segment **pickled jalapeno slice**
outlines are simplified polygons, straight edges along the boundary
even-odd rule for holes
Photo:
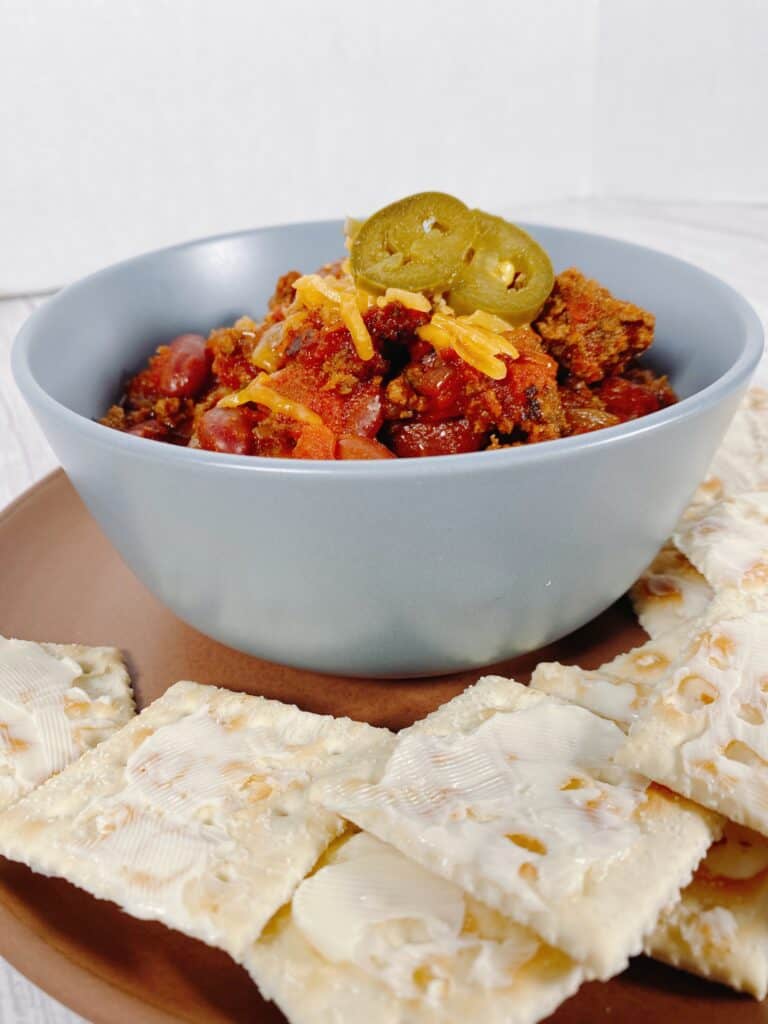
[[[465,256],[472,246],[476,230],[476,223],[471,211],[459,200],[449,195],[436,192],[425,192],[401,200],[383,208],[366,220],[355,236],[351,252],[351,265],[355,277],[366,286],[378,291],[395,288],[418,292],[425,291],[446,290],[462,267]]]
[[[550,259],[540,245],[523,230],[501,218],[479,211],[472,211],[476,224],[475,240],[451,286],[448,301],[458,314],[466,314],[481,310],[497,315],[510,324],[517,325],[531,322],[540,311],[551,291],[554,283],[554,273]]]

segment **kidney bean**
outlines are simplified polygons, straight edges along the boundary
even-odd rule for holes
[[[356,436],[347,436],[339,439],[337,447],[338,458],[344,460],[367,460],[390,459],[395,457],[392,452],[379,442],[375,440]]]
[[[157,381],[160,392],[168,397],[195,397],[201,392],[207,381],[213,356],[206,348],[206,339],[200,335],[189,333],[177,336],[170,342],[158,368]]]
[[[439,423],[416,420],[391,425],[390,430],[392,447],[397,456],[403,458],[462,453],[479,450],[483,439],[473,432],[467,420],[458,419]]]
[[[213,408],[204,413],[199,422],[197,429],[197,438],[201,448],[212,451],[244,455],[252,454],[254,444],[251,423],[246,414],[241,409],[225,409]]]
[[[131,427],[126,432],[133,435],[154,440],[166,440],[169,431],[167,426],[158,420],[152,419],[148,419]]]

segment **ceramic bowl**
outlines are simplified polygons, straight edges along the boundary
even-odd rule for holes
[[[15,377],[52,447],[96,520],[140,580],[183,620],[227,645],[282,663],[338,674],[393,677],[432,674],[483,666],[541,646],[579,627],[618,598],[652,559],[699,483],[748,383],[763,346],[757,315],[733,289],[694,266],[647,248],[577,231],[529,225],[559,270],[572,265],[657,315],[657,338],[647,364],[670,375],[680,403],[631,423],[576,437],[506,450],[411,460],[325,463],[223,455],[166,445],[113,431],[94,422],[118,396],[126,376],[139,369],[156,345],[184,331],[204,332],[246,313],[260,317],[277,277],[291,267],[308,272],[342,252],[340,221],[261,229],[198,241],[121,262],[63,290],[33,314],[16,339],[12,358]],[[83,579],[72,581],[72,600],[88,581],[88,551],[83,552]]]

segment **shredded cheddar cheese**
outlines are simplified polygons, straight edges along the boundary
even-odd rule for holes
[[[418,336],[438,349],[451,349],[469,365],[495,380],[506,378],[507,367],[499,354],[515,359],[519,357],[518,349],[504,336],[511,326],[503,319],[483,311],[477,311],[468,316],[456,317],[442,296],[429,297],[421,293],[390,287],[379,297],[357,286],[343,265],[343,276],[337,277],[314,274],[302,276],[294,284],[297,304],[311,309],[326,308],[339,317],[349,331],[359,358],[369,361],[374,355],[373,341],[361,314],[374,305],[382,308],[391,303],[398,303],[406,308],[433,314],[429,323],[417,329]],[[267,353],[267,358],[257,363],[255,351],[253,360],[266,371],[276,367]],[[263,357],[262,341],[256,351]]]
[[[485,313],[479,321],[476,313],[469,317],[453,317],[437,312],[429,323],[417,329],[418,336],[438,350],[451,348],[469,365],[495,380],[505,379],[508,367],[497,355],[504,354],[514,359],[520,356],[515,346],[498,331],[498,324],[503,324],[504,329],[509,330],[509,324]],[[494,321],[494,330],[489,326]]]
[[[273,412],[305,424],[318,426],[324,424],[320,416],[304,405],[280,394],[268,386],[268,374],[260,374],[240,391],[224,397],[218,403],[219,408],[235,408],[248,402],[253,402],[265,406]]]
[[[387,288],[383,296],[379,296],[376,301],[379,308],[383,308],[388,304],[396,302],[406,308],[428,313],[432,312],[432,303],[426,296],[421,293],[406,290],[398,288]]]
[[[358,355],[362,360],[368,360],[374,357],[374,348],[370,334],[363,320],[358,304],[357,296],[352,293],[343,293],[340,299],[340,310],[342,320],[349,331]]]
[[[330,307],[340,315],[342,321],[349,331],[358,356],[363,360],[370,360],[374,354],[373,342],[361,314],[374,302],[373,297],[362,289],[356,288],[352,279],[328,277],[313,274],[301,277],[294,284],[294,289],[299,302],[310,308]]]
[[[501,334],[511,329],[509,323],[496,315],[481,310],[477,310],[470,315],[461,317],[461,321],[466,324],[483,328],[494,333]]]
[[[315,308],[327,305],[338,305],[340,301],[341,291],[330,282],[337,279],[324,277],[318,274],[310,274],[301,277],[295,281],[293,287],[299,302],[310,308]]]

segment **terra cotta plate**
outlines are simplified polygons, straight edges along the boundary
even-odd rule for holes
[[[397,729],[411,723],[461,691],[479,673],[410,682],[354,680],[317,675],[267,663],[227,649],[186,626],[159,604],[130,573],[89,515],[62,472],[53,473],[0,515],[0,634],[45,641],[117,645],[125,651],[140,707],[146,705],[178,679],[193,679],[295,703],[308,711],[344,715]],[[273,1006],[262,1001],[250,980],[226,955],[157,924],[134,920],[107,902],[96,900],[65,882],[41,877],[0,857],[0,954],[45,990],[96,1024],[166,1024],[181,1021],[209,1024],[279,1024],[285,1019]],[[754,1024],[768,1021],[768,1006],[639,957],[626,973],[606,984],[588,983],[551,1018],[552,1024],[643,1024],[675,1020],[676,1024]],[[549,648],[493,669],[525,681],[537,661],[558,659],[592,668],[644,639],[627,605],[622,601],[588,626]]]

